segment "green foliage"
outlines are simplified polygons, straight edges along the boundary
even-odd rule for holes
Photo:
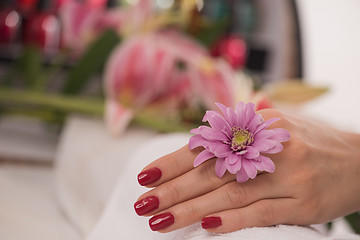
[[[43,63],[41,53],[37,48],[31,47],[25,47],[22,52],[18,59],[13,62],[9,70],[2,80],[2,85],[11,86],[15,85],[15,79],[17,83],[18,81],[24,88],[33,89],[41,77],[41,74],[43,70]]]
[[[355,233],[360,234],[360,214],[357,212],[354,213],[346,216],[345,218],[351,226],[353,229]]]
[[[226,33],[228,25],[229,20],[229,16],[224,16],[221,20],[214,22],[205,19],[206,22],[203,23],[201,29],[193,34],[193,35],[200,43],[209,48],[215,44],[218,39]]]
[[[102,69],[112,49],[119,43],[120,39],[114,31],[106,31],[103,35],[99,36],[83,55],[70,70],[67,76],[64,80],[64,88],[59,90],[53,89],[50,92],[49,86],[53,85],[53,81],[60,71],[66,73],[69,67],[65,64],[69,57],[68,52],[62,50],[50,59],[45,59],[42,50],[38,48],[28,46],[24,47],[20,56],[12,62],[8,71],[0,82],[0,114],[23,115],[39,118],[47,122],[56,122],[61,123],[69,113],[80,113],[89,115],[102,116],[104,108],[104,102],[102,97],[90,98],[79,94],[87,85],[90,79]]]
[[[119,43],[120,39],[117,34],[113,31],[109,30],[101,36],[89,47],[87,52],[83,56],[76,64],[69,74],[65,85],[62,92],[66,94],[76,94],[80,92],[87,84],[93,75],[97,73],[100,69],[101,70],[113,48]]]
[[[33,88],[36,84],[40,77],[43,70],[43,66],[42,57],[40,51],[37,49],[33,47],[26,47],[23,52],[23,53],[18,60],[16,64],[17,66],[18,71],[24,81],[25,86],[29,88]]]

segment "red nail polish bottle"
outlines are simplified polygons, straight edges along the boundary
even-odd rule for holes
[[[21,14],[24,18],[26,18],[36,10],[36,7],[38,0],[17,0],[17,4],[19,8],[19,10]]]
[[[3,44],[12,44],[16,43],[19,38],[20,29],[21,25],[21,18],[20,14],[16,8],[15,7],[15,0],[1,0],[0,5],[0,43]]]
[[[39,0],[37,6],[37,11],[26,21],[24,35],[24,42],[27,44],[33,45],[43,49],[44,53],[48,55],[56,53],[59,47],[60,43],[60,21],[55,13],[54,2],[53,0]]]

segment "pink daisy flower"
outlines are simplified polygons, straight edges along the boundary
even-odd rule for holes
[[[253,103],[247,103],[239,102],[234,110],[219,103],[216,103],[217,107],[221,110],[222,114],[216,111],[207,111],[203,118],[203,122],[208,122],[211,126],[201,126],[190,131],[195,134],[189,139],[189,147],[191,150],[197,147],[201,146],[205,148],[196,158],[194,162],[195,167],[208,160],[215,157],[217,158],[215,168],[216,176],[221,177],[225,174],[226,170],[235,175],[238,182],[246,182],[249,178],[254,179],[258,171],[274,172],[275,166],[272,160],[261,154],[273,154],[281,152],[283,148],[281,142],[289,141],[290,137],[289,131],[281,128],[265,129],[280,118],[275,118],[265,121],[260,114],[255,113],[255,107]]]

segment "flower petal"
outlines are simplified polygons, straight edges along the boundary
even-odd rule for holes
[[[105,112],[105,117],[104,115],[106,126],[110,132],[111,133],[115,135],[119,135],[123,133],[130,122],[134,116],[134,111],[121,105],[120,103],[115,100],[110,98],[111,99],[106,99]]]
[[[274,147],[269,149],[270,150],[263,151],[263,153],[272,154],[278,153],[282,151],[283,149],[283,147],[281,143],[277,142],[276,143]]]
[[[193,129],[189,132],[200,135],[204,138],[208,140],[213,140],[224,141],[228,140],[227,136],[221,131],[217,131],[216,129],[211,128],[207,126],[200,126],[200,127]]]
[[[260,114],[256,114],[251,121],[248,126],[250,132],[255,132],[256,128],[262,123],[262,119],[263,119],[261,115]]]
[[[248,174],[245,172],[244,168],[241,168],[236,174],[236,180],[239,182],[246,182],[249,178]]]
[[[220,103],[215,103],[215,104],[220,110],[225,117],[227,114],[227,107],[224,105]]]
[[[241,162],[239,161],[238,163],[232,164],[227,164],[229,163],[225,160],[226,167],[228,171],[232,174],[236,174],[241,168]]]
[[[209,150],[213,153],[214,153],[216,157],[221,158],[226,157],[233,153],[229,145],[216,143],[212,142],[213,143],[209,142],[211,143],[208,146]]]
[[[226,117],[230,125],[231,126],[235,126],[236,124],[237,116],[232,108],[227,108],[227,113]]]
[[[221,178],[225,173],[226,172],[226,168],[225,159],[223,158],[219,158],[216,160],[215,169],[216,175]]]
[[[260,152],[263,152],[268,150],[272,148],[276,145],[276,143],[278,142],[267,139],[261,139],[256,141],[251,145],[251,146],[255,148]]]
[[[224,118],[221,114],[215,111],[206,111],[202,121],[205,122],[209,122],[210,126],[215,129],[219,131],[223,131],[224,129],[224,127],[227,131],[231,131],[231,128],[229,124]]]
[[[276,133],[272,130],[268,130],[264,129],[260,131],[254,136],[256,142],[257,141],[263,139],[267,139],[274,135]]]
[[[241,116],[244,111],[245,107],[245,103],[241,102],[240,102],[236,105],[235,112],[237,116]]]
[[[262,155],[260,155],[257,160],[259,161],[254,161],[253,163],[255,166],[254,162],[261,163],[262,167],[261,169],[259,168],[257,168],[261,171],[274,172],[275,170],[275,165],[273,161],[268,157],[266,157]]]
[[[274,133],[270,138],[272,140],[282,142],[289,141],[290,137],[290,135],[288,131],[284,129],[280,128],[276,128],[271,130],[275,132]]]
[[[244,159],[242,161],[242,166],[247,174],[251,179],[254,179],[255,178],[257,174],[257,170],[255,166],[252,164],[251,164],[250,160]]]
[[[272,124],[273,123],[281,119],[279,118],[273,118],[271,119],[270,119],[264,122],[260,125],[257,128],[254,133],[255,134],[256,134],[260,131],[266,128]]]
[[[259,159],[259,158],[255,160],[251,160],[251,163],[255,166],[257,170],[262,171],[266,170],[265,169],[264,163]]]
[[[236,122],[237,116],[232,108],[227,107],[220,103],[215,103],[218,108],[220,109],[224,116],[226,121],[229,123],[230,127],[234,126]]]
[[[192,136],[189,140],[189,149],[192,150],[197,147],[201,146],[205,147],[209,141],[204,138],[200,135],[196,135]]]
[[[255,115],[255,105],[252,103],[247,103],[245,107],[244,117],[243,121],[246,127],[247,126],[248,126],[254,117]]]
[[[230,154],[230,155],[225,158],[227,159],[225,159],[227,163],[232,165],[233,164],[234,164],[239,161],[241,161],[241,156],[237,156],[236,154]]]
[[[208,160],[214,157],[215,155],[209,151],[207,150],[203,150],[203,151],[199,153],[197,157],[195,158],[194,163],[194,167],[200,166],[199,165],[207,160]]]
[[[249,146],[247,146],[246,149],[246,154],[245,152],[244,157],[248,158],[249,159],[256,159],[260,154],[259,150],[257,148]]]

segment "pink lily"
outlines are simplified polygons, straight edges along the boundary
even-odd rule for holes
[[[90,0],[86,2],[80,2],[73,0],[68,0],[63,3],[60,9],[60,15],[63,25],[63,43],[65,47],[76,51],[74,56],[81,54],[89,43],[93,40],[106,29],[113,29],[120,32],[130,32],[139,30],[140,26],[152,15],[152,1],[148,0],[144,0],[133,6],[125,8],[117,8],[106,10],[104,6],[105,1],[101,0]]]
[[[142,35],[136,35],[124,41],[113,53],[109,60],[105,73],[105,86],[108,102],[117,102],[119,109],[126,109],[126,117],[130,111],[132,115],[146,107],[160,102],[168,109],[176,110],[185,105],[201,104],[211,108],[215,107],[214,102],[220,102],[233,106],[235,102],[235,96],[232,83],[235,79],[235,75],[231,67],[222,60],[213,60],[203,47],[184,35],[176,31],[164,31],[160,32],[154,32]],[[106,121],[110,130],[114,133],[119,133],[124,130],[113,126],[127,126],[123,123],[115,123],[115,118],[121,121],[130,121],[129,117],[120,118],[111,115],[113,106],[106,106],[107,115]],[[178,63],[184,64],[185,69],[179,69]]]

